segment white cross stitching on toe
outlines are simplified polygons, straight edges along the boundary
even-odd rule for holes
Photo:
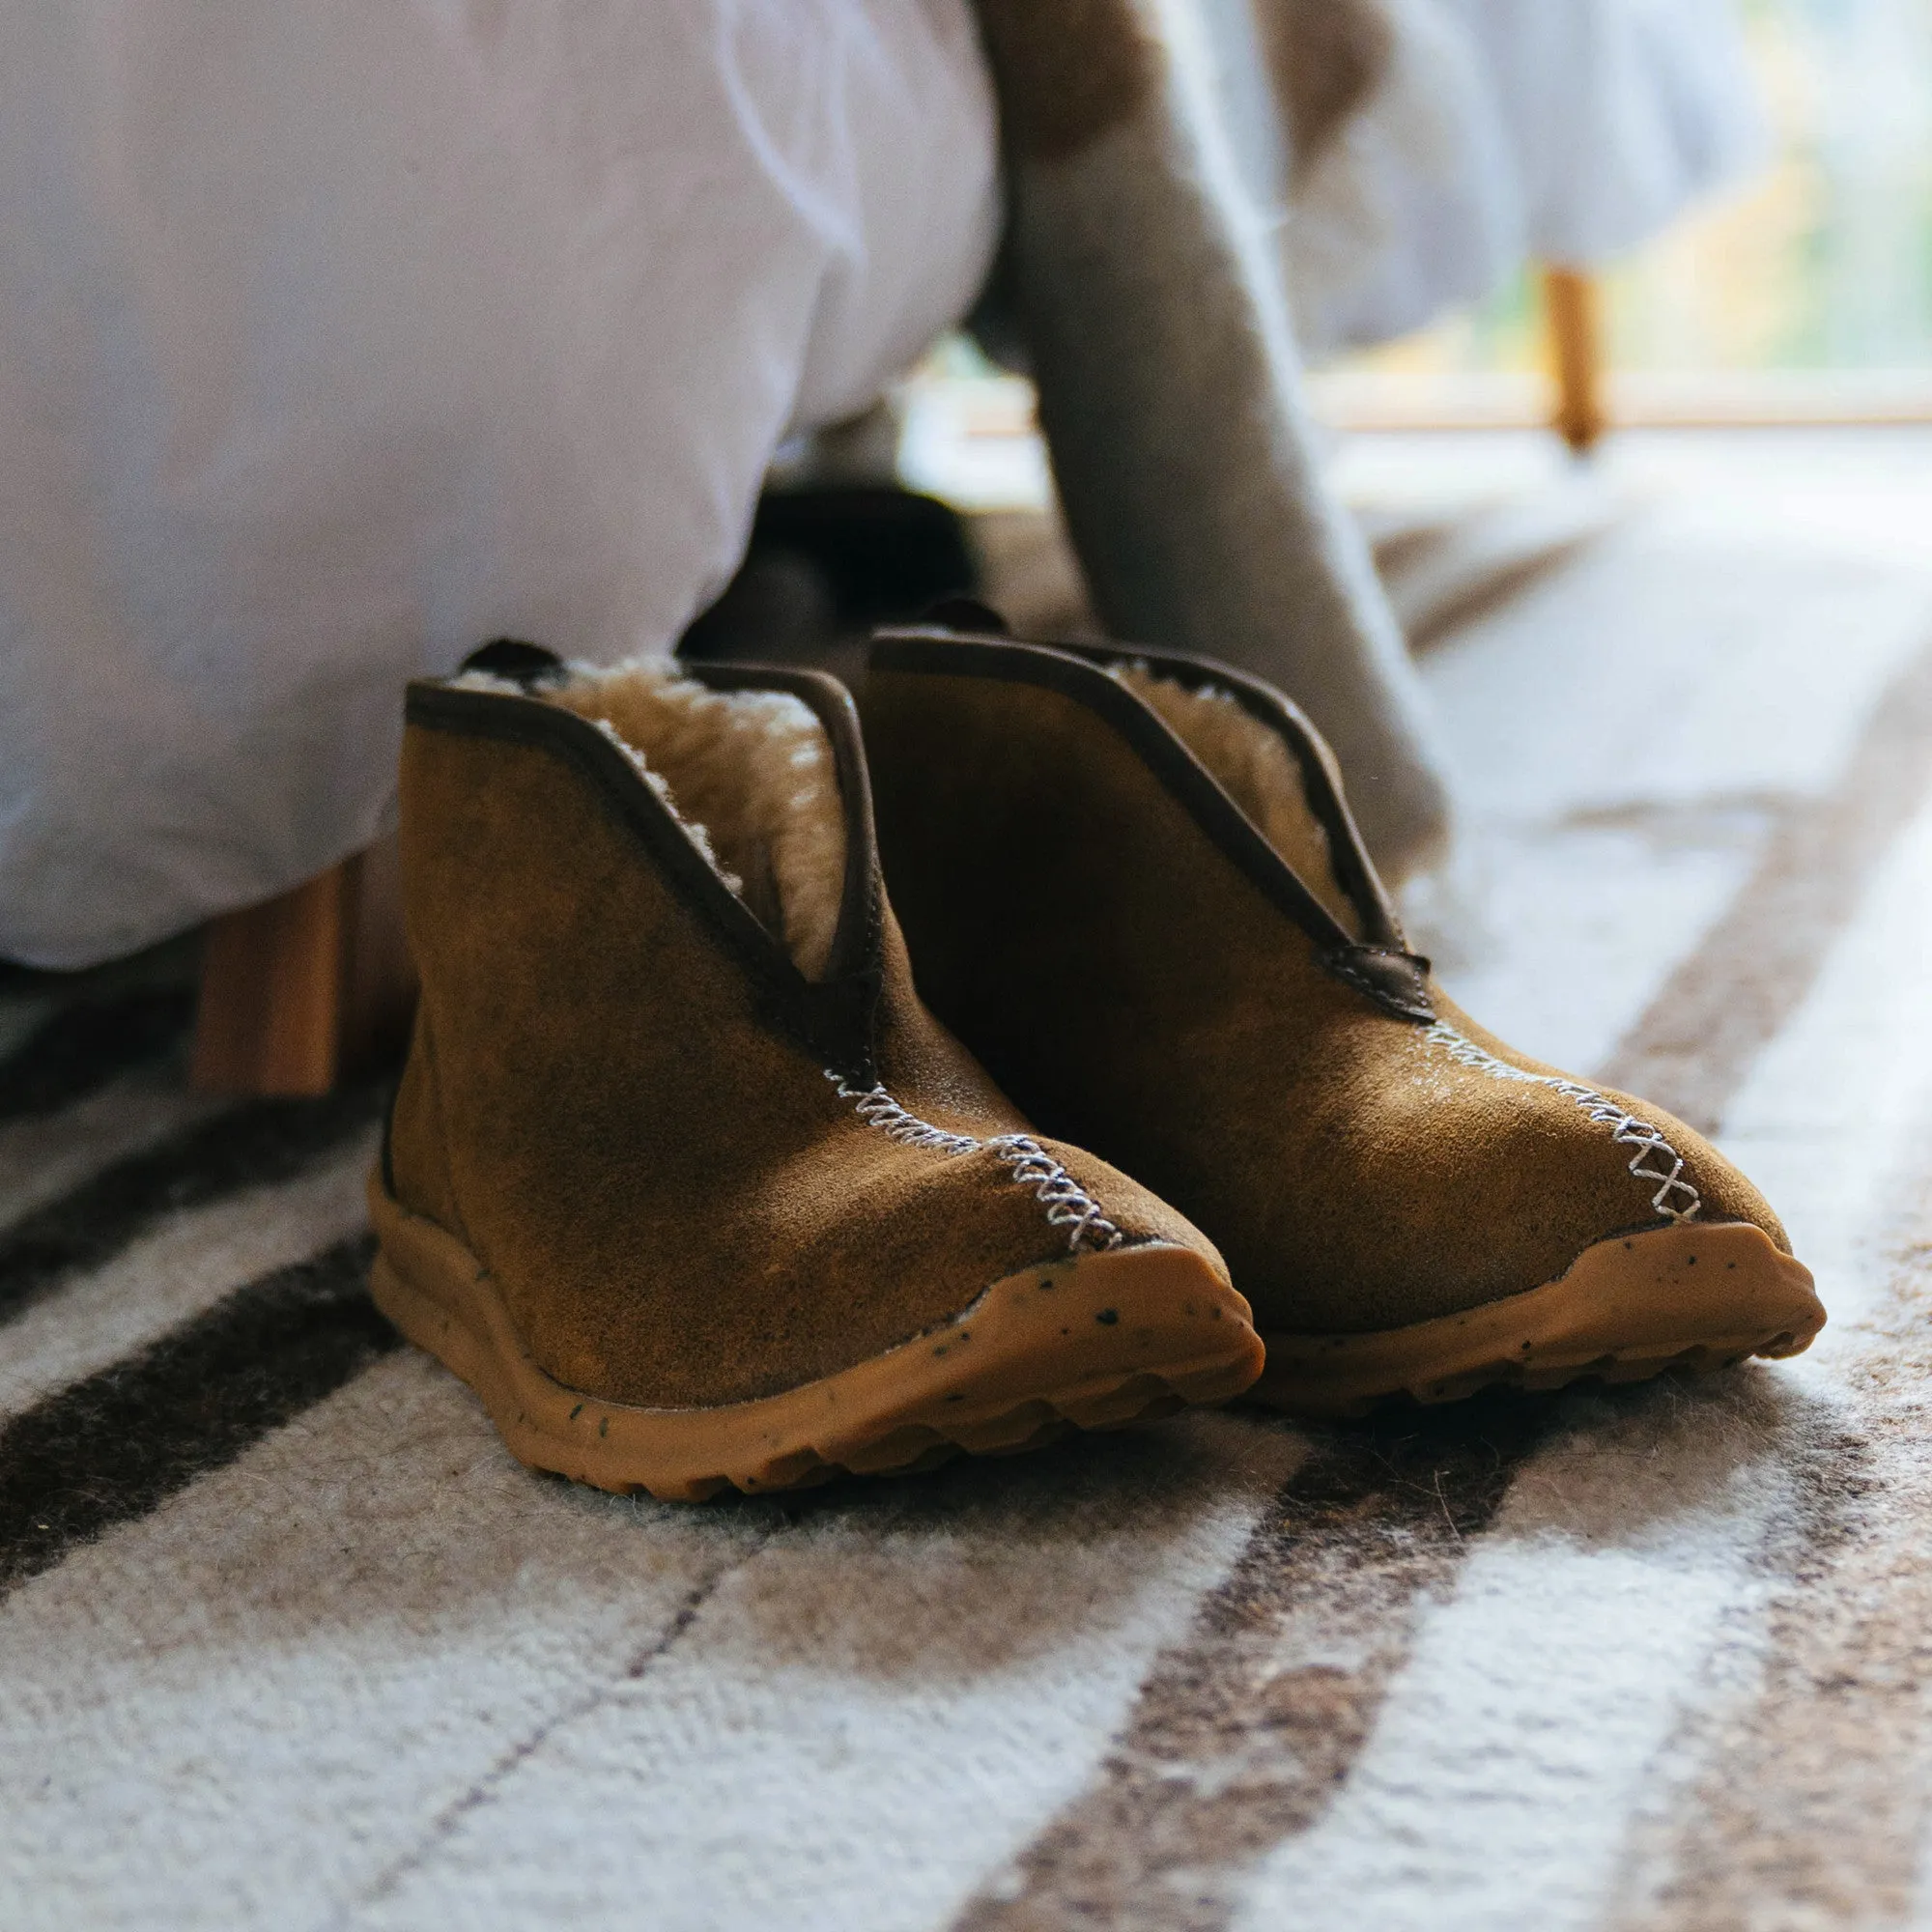
[[[1103,1215],[1097,1203],[1031,1136],[1006,1135],[987,1140],[948,1132],[912,1115],[880,1085],[867,1090],[855,1089],[829,1067],[823,1071],[841,1098],[855,1102],[855,1111],[867,1123],[901,1144],[928,1148],[947,1155],[960,1155],[986,1149],[1009,1168],[1013,1183],[1030,1187],[1044,1208],[1048,1225],[1069,1228],[1069,1251],[1077,1253],[1084,1246],[1105,1251],[1124,1238],[1118,1227]]]
[[[1686,1161],[1655,1126],[1632,1114],[1606,1096],[1581,1083],[1557,1076],[1530,1073],[1497,1058],[1444,1022],[1436,1022],[1426,1031],[1424,1038],[1444,1048],[1456,1062],[1494,1077],[1546,1087],[1574,1101],[1593,1122],[1610,1128],[1612,1142],[1635,1148],[1627,1170],[1638,1179],[1659,1183],[1651,1201],[1655,1210],[1677,1223],[1696,1217],[1702,1205],[1699,1191],[1685,1176]]]

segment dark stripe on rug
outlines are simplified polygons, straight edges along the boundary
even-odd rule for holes
[[[1425,1597],[1452,1584],[1467,1536],[1481,1530],[1548,1427],[1548,1405],[1501,1396],[1442,1410],[1415,1435],[1404,1486],[1390,1486],[1373,1446],[1351,1455],[1349,1433],[1321,1437],[1315,1464],[1287,1487],[1275,1518],[1258,1530],[1230,1578],[1208,1597],[1187,1640],[1156,1662],[1115,1751],[1097,1777],[956,1920],[956,1932],[1043,1932],[1099,1922],[1206,1932],[1227,1925],[1244,1874],[1273,1844],[1314,1826],[1347,1778],[1407,1649]],[[1791,815],[1730,907],[1613,1050],[1605,1083],[1638,1093],[1694,1120],[1719,1121],[1754,1061],[1810,986],[1868,879],[1928,788],[1922,743],[1932,734],[1932,650],[1892,680],[1832,796]],[[1268,1674],[1281,1642],[1333,1630],[1354,1662]],[[1326,1526],[1321,1537],[1296,1541],[1301,1483],[1326,1485]],[[1273,1685],[1264,1718],[1246,1714],[1264,1682]],[[1465,1430],[1469,1454],[1453,1453]]]
[[[1885,688],[1851,755],[1839,785],[1830,797],[1791,809],[1774,834],[1753,874],[1705,941],[1667,980],[1600,1074],[1605,1084],[1650,1100],[1706,1133],[1717,1131],[1725,1107],[1762,1049],[1777,1035],[1814,982],[1831,947],[1885,856],[1932,785],[1932,649],[1914,658]]]
[[[252,1444],[338,1388],[400,1341],[367,1295],[373,1237],[358,1236],[247,1285],[134,1356],[62,1391],[0,1429],[0,1592],[56,1565],[75,1547],[150,1512],[199,1476],[232,1462]]]
[[[1036,1932],[1094,1924],[1124,1932],[1208,1932],[1229,1922],[1244,1872],[1283,1838],[1314,1825],[1365,1745],[1389,1681],[1406,1659],[1413,1626],[1426,1598],[1452,1583],[1467,1539],[1489,1525],[1523,1461],[1555,1424],[1555,1399],[1497,1396],[1318,1435],[1310,1458],[1287,1484],[1227,1579],[1208,1599],[1188,1639],[1160,1656],[1143,1686],[1132,1718],[1093,1783],[955,1922],[958,1932]]]
[[[1932,1622],[1932,1576],[1924,1557],[1932,1527],[1932,1440],[1923,1424],[1932,1375],[1932,1144],[1912,1168],[1903,1219],[1889,1239],[1896,1269],[1883,1305],[1866,1320],[1842,1401],[1791,1389],[1774,1449],[1791,1486],[1790,1505],[1760,1558],[1772,1587],[1761,1673],[1742,1693],[1710,1699],[1689,1714],[1664,1757],[1693,1769],[1637,1818],[1626,1850],[1617,1909],[1602,1922],[1638,1932],[1693,1932],[1736,1925],[1904,1925],[1913,1922],[1932,1805],[1932,1684],[1925,1665]]]
[[[193,1013],[195,996],[189,987],[143,988],[115,1001],[84,1001],[53,1013],[0,1067],[0,1122],[41,1117],[82,1098],[125,1071],[183,1047]]]
[[[260,1101],[242,1106],[103,1169],[73,1190],[26,1215],[0,1236],[0,1322],[4,1322],[81,1270],[98,1268],[169,1215],[210,1205],[251,1188],[290,1180],[376,1120],[384,1092],[365,1083],[318,1100]]]

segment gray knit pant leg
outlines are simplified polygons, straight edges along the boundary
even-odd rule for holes
[[[1337,751],[1354,810],[1377,860],[1397,878],[1435,856],[1447,840],[1449,807],[1423,692],[1360,535],[1321,477],[1275,250],[1264,246],[1227,149],[1191,0],[980,0],[1006,122],[1010,205],[1007,273],[1038,386],[1040,414],[1067,524],[1103,622],[1120,639],[1212,655],[1277,684],[1307,710]]]

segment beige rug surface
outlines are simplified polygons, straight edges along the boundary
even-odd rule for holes
[[[1442,619],[1424,663],[1455,758],[1464,818],[1459,861],[1412,905],[1457,996],[1525,1048],[1637,1089],[1717,1131],[1780,1207],[1834,1317],[1809,1356],[1698,1382],[1485,1403],[1317,1432],[1239,1409],[925,1477],[697,1510],[611,1498],[523,1473],[460,1384],[396,1342],[366,1302],[360,1184],[381,1095],[283,1106],[211,1103],[183,1088],[184,1000],[168,980],[105,986],[78,1010],[37,981],[0,984],[0,1923],[10,1928],[648,1926],[655,1932],[966,1932],[1812,1928],[1932,1923],[1932,567],[1909,477],[1835,478],[1802,458],[1661,483],[1507,588]]]

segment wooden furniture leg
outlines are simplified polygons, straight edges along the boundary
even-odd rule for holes
[[[1604,352],[1602,336],[1600,284],[1586,270],[1550,265],[1542,271],[1546,320],[1556,385],[1554,426],[1576,455],[1585,454],[1600,439],[1608,423],[1604,395]]]
[[[198,1089],[254,1095],[314,1095],[326,1094],[343,1077],[398,1044],[407,1027],[416,986],[402,930],[396,847],[392,838],[266,903],[213,920],[205,937],[191,1078]]]

